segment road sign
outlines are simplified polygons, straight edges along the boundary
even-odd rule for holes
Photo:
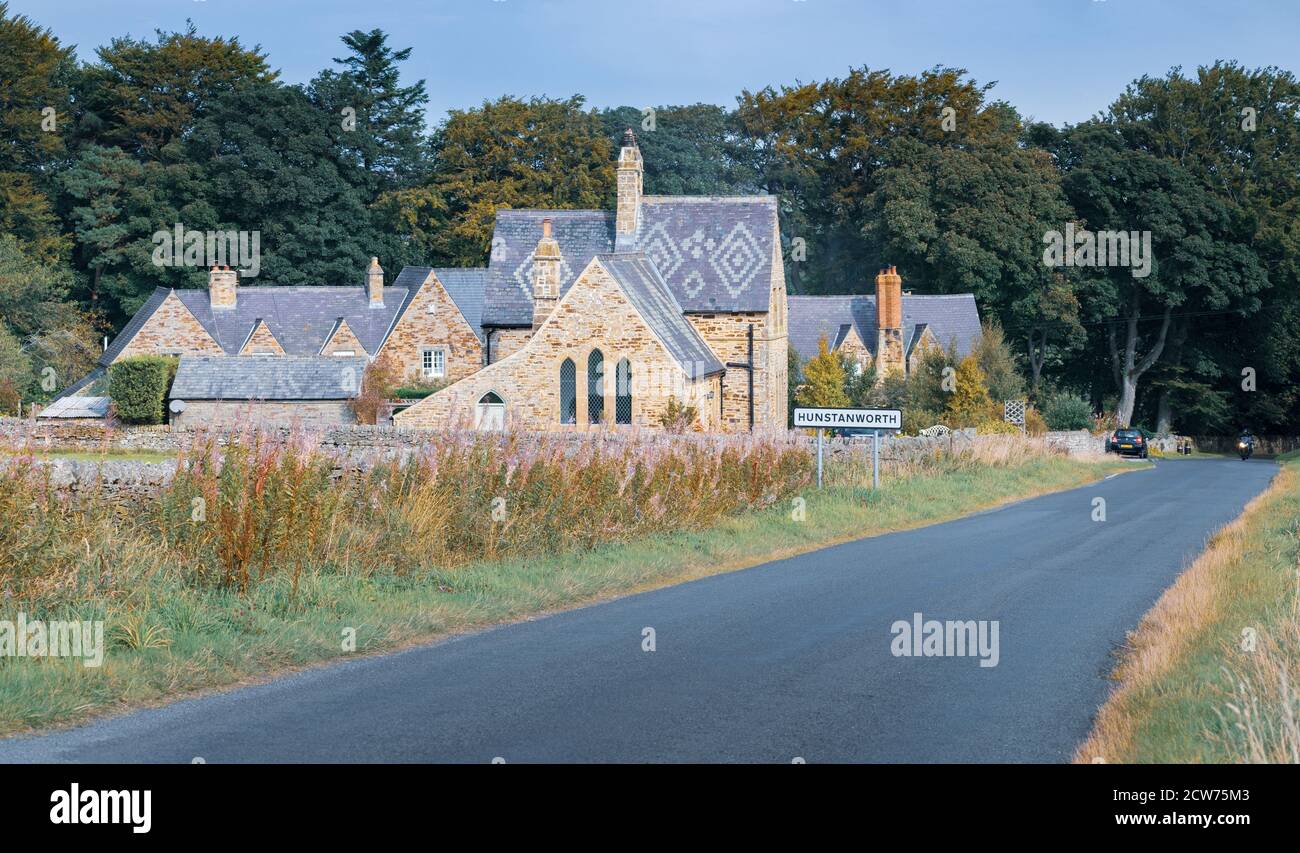
[[[823,430],[827,428],[844,429],[870,429],[873,433],[872,467],[873,471],[873,488],[879,488],[879,455],[880,433],[882,429],[901,430],[901,410],[887,409],[821,408],[795,408],[794,413],[794,426],[799,427],[817,427],[817,484],[820,489],[823,483]]]
[[[901,410],[887,409],[827,408],[795,408],[794,413],[794,427],[803,427],[845,429],[850,428],[878,430],[883,429],[901,429]]]

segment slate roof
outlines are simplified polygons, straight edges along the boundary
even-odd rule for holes
[[[777,213],[775,196],[704,197],[644,196],[635,248],[655,264],[661,277],[685,312],[740,311],[764,311],[768,310]],[[542,220],[550,217],[561,254],[561,296],[593,257],[614,252],[615,213],[601,210],[498,210],[490,257],[483,326],[528,326],[532,320],[531,256],[541,236]]]
[[[490,271],[487,268],[432,268],[434,273],[479,338],[483,339],[482,322],[485,300],[485,293]]]
[[[481,336],[481,318],[488,272],[487,268],[451,268],[405,267],[390,286],[384,288],[384,307],[371,309],[367,289],[361,286],[239,286],[235,308],[213,311],[207,288],[176,289],[177,296],[227,354],[237,355],[253,331],[258,320],[262,320],[288,355],[317,355],[343,318],[369,354],[375,354],[413,299],[430,271],[434,272],[477,335]],[[115,360],[172,291],[159,286],[132,317],[98,360],[105,367]],[[84,383],[78,383],[59,396],[72,394]]]
[[[846,331],[843,327],[850,323],[874,358],[877,339],[875,295],[839,296],[788,296],[788,323],[790,344],[804,360],[816,356],[819,338],[824,335],[831,344],[841,340]],[[902,299],[904,340],[904,352],[910,352],[919,327],[927,326],[944,349],[955,340],[958,356],[967,355],[980,337],[979,316],[973,294],[937,295],[904,294]]]
[[[412,296],[408,288],[385,287],[383,308],[370,308],[366,289],[359,286],[248,286],[240,285],[235,308],[212,310],[207,289],[177,289],[177,296],[228,355],[236,355],[259,319],[263,321],[288,355],[315,355],[319,352],[340,318],[344,319],[368,353],[374,354],[385,339],[399,313]]]
[[[594,256],[613,251],[614,212],[598,210],[525,210],[503,209],[497,211],[487,277],[486,302],[482,318],[483,326],[531,326],[533,309],[531,273],[532,255],[542,234],[542,219],[552,219],[554,237],[560,246],[561,260],[560,293],[565,293]]]
[[[628,297],[633,306],[684,371],[693,379],[722,372],[725,368],[693,326],[686,320],[681,307],[653,264],[643,252],[598,255],[597,260],[613,277]]]
[[[181,356],[170,394],[170,399],[191,400],[274,400],[293,401],[316,400],[345,400],[356,396],[368,359],[363,357],[300,356]]]
[[[53,401],[38,414],[38,418],[75,419],[105,418],[109,412],[110,398],[105,396],[65,396]]]

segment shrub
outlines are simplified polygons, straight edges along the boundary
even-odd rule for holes
[[[1048,428],[1054,430],[1067,430],[1090,429],[1093,424],[1091,404],[1085,399],[1071,393],[1062,392],[1050,397],[1044,405],[1043,416]]]
[[[374,425],[401,383],[401,371],[396,363],[386,352],[366,366],[362,379],[361,388],[357,396],[348,401],[348,405],[360,424]]]
[[[695,425],[698,418],[698,412],[696,407],[683,405],[675,396],[669,396],[665,411],[660,415],[659,423],[668,432],[678,434],[683,433]]]
[[[125,422],[135,424],[162,424],[165,419],[165,403],[174,378],[178,362],[176,358],[151,355],[140,355],[122,359],[109,367],[109,395],[112,399],[114,416]]]
[[[912,407],[903,409],[902,433],[909,435],[917,435],[921,429],[925,429],[940,424],[946,425],[942,413],[931,410]]]
[[[796,390],[796,401],[800,407],[842,407],[850,405],[845,390],[846,377],[844,365],[838,354],[829,351],[827,340],[824,336],[819,341],[818,355],[812,358],[803,368],[804,383]]]
[[[1045,419],[1036,407],[1030,406],[1026,408],[1025,417],[1025,429],[1027,434],[1034,436],[1040,436],[1046,433],[1048,429]]]
[[[450,383],[443,381],[417,381],[408,383],[396,388],[392,392],[392,397],[396,399],[409,400],[421,400],[447,387]]]
[[[1010,423],[1003,419],[995,418],[990,418],[980,422],[976,426],[977,434],[983,435],[1004,434],[1008,435],[1021,433],[1021,429],[1019,425]]]
[[[949,396],[945,412],[949,427],[964,427],[977,426],[995,418],[995,410],[1000,410],[993,402],[987,389],[985,377],[976,357],[972,354],[967,356],[958,364],[955,377],[955,389]]]
[[[21,417],[21,395],[13,381],[7,378],[0,378],[0,415],[16,414]]]

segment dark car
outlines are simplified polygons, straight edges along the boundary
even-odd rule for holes
[[[1108,450],[1121,455],[1132,455],[1144,459],[1148,458],[1149,452],[1149,437],[1143,430],[1134,428],[1117,429],[1108,440]]]

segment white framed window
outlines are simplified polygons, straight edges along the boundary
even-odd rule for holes
[[[423,348],[422,355],[422,371],[424,376],[430,378],[442,378],[445,374],[445,349],[440,347]]]
[[[355,357],[355,350],[340,350],[332,353],[333,356],[338,357]]]

